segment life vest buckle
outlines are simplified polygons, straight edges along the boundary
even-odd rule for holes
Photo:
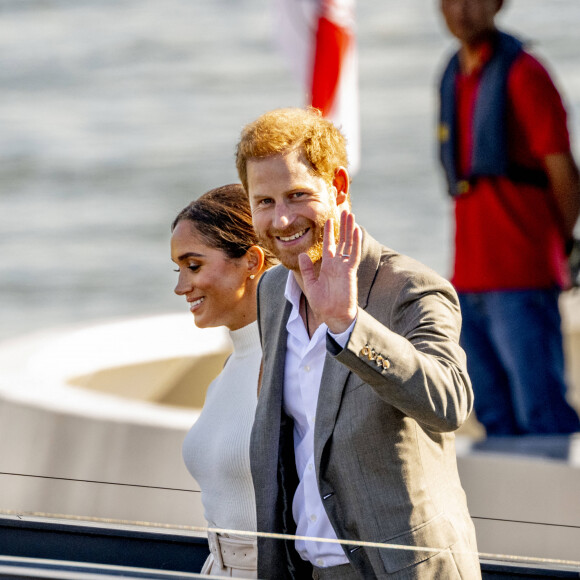
[[[467,180],[459,180],[457,183],[457,194],[462,195],[463,195],[469,192],[470,188],[470,182]]]

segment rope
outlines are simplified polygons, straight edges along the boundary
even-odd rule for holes
[[[132,487],[144,489],[152,489],[168,491],[174,491],[192,493],[202,493],[198,490],[184,489],[159,486],[152,486],[146,485],[103,481],[95,480],[88,480],[71,478],[47,476],[29,474],[25,474],[6,472],[0,472],[0,476],[5,475],[9,476],[33,478],[80,483],[87,483],[104,485]]]
[[[167,487],[163,486],[155,486],[127,483],[111,482],[96,480],[91,480],[72,478],[58,477],[16,473],[12,472],[0,472],[0,476],[4,475],[8,476],[34,478],[79,483],[86,483],[102,485],[129,487],[133,487],[143,489],[151,489],[165,491],[192,493],[201,493],[200,490]],[[492,518],[481,516],[472,516],[472,520],[480,520],[502,522],[507,523],[526,524],[552,527],[565,528],[580,530],[580,526],[573,525],[519,520],[514,520],[498,518]]]

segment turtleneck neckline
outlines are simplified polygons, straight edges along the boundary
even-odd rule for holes
[[[242,356],[254,351],[256,347],[260,348],[260,342],[257,321],[256,321],[236,330],[228,330],[234,347],[234,352],[236,356]]]

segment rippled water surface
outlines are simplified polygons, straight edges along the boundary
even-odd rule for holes
[[[270,3],[264,0],[0,0],[0,338],[49,327],[120,316],[185,310],[185,302],[172,294],[175,277],[169,257],[169,223],[181,207],[211,187],[237,180],[232,156],[241,126],[269,108],[303,104],[302,95],[272,41]],[[353,184],[353,206],[358,219],[375,237],[447,274],[450,257],[449,207],[435,156],[434,134],[435,84],[442,61],[451,46],[432,0],[368,1],[358,3],[358,20],[362,138],[362,167]],[[536,52],[546,59],[567,101],[577,154],[580,118],[580,2],[576,0],[510,0],[501,19],[505,27],[535,41]]]

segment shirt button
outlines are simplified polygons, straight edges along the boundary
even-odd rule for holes
[[[311,463],[308,464],[308,468],[311,472],[313,469],[313,464]]]
[[[324,565],[324,560],[320,558],[316,559],[316,565],[320,567],[323,567]]]
[[[304,368],[305,372],[310,372],[310,370],[311,370],[309,365],[305,365]]]
[[[310,519],[312,522],[316,522],[317,520],[317,516],[314,514],[313,513],[310,517]]]

